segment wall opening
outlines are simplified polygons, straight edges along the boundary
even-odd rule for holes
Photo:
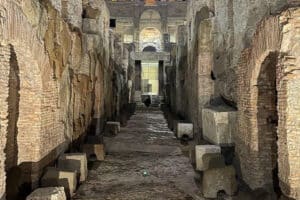
[[[259,75],[257,81],[257,89],[258,93],[257,104],[257,130],[259,146],[259,151],[260,157],[262,164],[262,168],[265,169],[264,175],[266,179],[272,181],[268,187],[273,187],[274,191],[279,195],[281,194],[279,183],[278,172],[278,149],[277,145],[278,135],[277,136],[278,117],[277,104],[278,100],[276,86],[276,68],[278,61],[278,53],[270,53],[266,58],[262,64]]]
[[[136,60],[135,63],[135,90],[137,91],[141,91],[141,86],[142,88],[141,83],[142,80],[141,75],[142,70],[141,67],[141,62],[140,60]]]
[[[150,27],[146,28],[144,28],[140,33],[140,51],[143,51],[143,49],[149,46],[154,47],[158,52],[161,51],[162,41],[162,37],[161,33],[158,29]]]
[[[144,48],[143,51],[144,52],[156,52],[157,51],[155,47],[149,46],[148,46]]]
[[[110,19],[110,28],[116,28],[116,19]]]
[[[158,73],[159,75],[158,66],[158,62],[142,62],[142,93],[145,94],[158,95],[159,89],[159,82]]]

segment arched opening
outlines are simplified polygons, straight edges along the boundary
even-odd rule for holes
[[[278,54],[272,51],[265,59],[262,63],[259,74],[257,80],[257,108],[257,123],[258,145],[258,149],[260,157],[260,161],[263,169],[264,169],[264,176],[265,180],[269,180],[266,186],[273,188],[276,193],[280,195],[281,193],[279,185],[278,170],[278,153],[277,142],[278,138],[277,131],[278,121],[277,102],[278,102],[276,86],[276,68],[278,61]]]
[[[157,51],[155,47],[151,46],[148,46],[144,48],[143,51],[144,52],[156,52]]]
[[[143,51],[144,49],[145,48],[150,46],[156,49],[156,51],[161,51],[161,46],[162,40],[161,33],[158,29],[150,27],[146,28],[144,28],[140,33],[140,50]]]

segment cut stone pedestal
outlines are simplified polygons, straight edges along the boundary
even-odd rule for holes
[[[215,145],[198,145],[196,146],[195,147],[196,165],[196,169],[200,171],[203,171],[208,169],[209,167],[209,162],[203,162],[203,159],[204,155],[209,154],[220,154],[221,157],[221,148],[219,146]]]
[[[105,133],[111,135],[117,135],[120,131],[120,126],[121,128],[120,122],[116,122],[108,121],[107,123],[106,121],[105,129]]]
[[[93,160],[103,161],[105,158],[105,152],[104,145],[102,144],[84,144],[82,148],[82,150],[85,154],[86,153],[88,160],[94,161]]]
[[[184,123],[178,122],[176,128],[176,132],[177,138],[180,138],[178,139],[183,138],[181,137],[185,135],[188,136],[191,140],[193,137],[193,124],[189,123]]]
[[[205,198],[217,198],[218,192],[223,191],[225,191],[227,195],[234,195],[237,191],[237,183],[235,175],[236,175],[235,170],[233,166],[225,166],[227,167],[220,168],[210,169],[203,172],[202,186],[203,190],[203,194]]]
[[[173,121],[172,122],[173,131],[177,134],[177,129],[178,123],[185,123],[185,121],[177,119],[173,119],[173,118],[172,116]]]
[[[65,171],[70,171],[74,172],[75,171],[78,173],[80,182],[82,182],[86,180],[88,172],[87,165],[87,158],[86,153],[72,153],[68,154],[64,154],[58,158],[58,168]]]
[[[66,200],[66,197],[65,192],[63,187],[47,187],[45,188],[39,188],[32,192],[26,199],[27,200]]]
[[[225,167],[225,160],[223,156],[219,153],[207,153],[209,154],[204,154],[202,158],[203,165],[206,171],[207,169],[220,168]]]
[[[225,146],[234,146],[233,137],[236,132],[237,116],[237,112],[229,108],[225,107],[215,107],[217,108],[204,109],[202,110],[203,130],[203,135],[204,139],[216,145]]]
[[[43,177],[42,176],[41,183],[42,187],[56,187],[61,186],[65,188],[66,194],[68,197],[72,197],[76,189],[77,183],[77,179],[76,172],[63,171],[56,168],[50,167],[46,169],[46,172]]]

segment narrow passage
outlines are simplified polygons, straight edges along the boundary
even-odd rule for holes
[[[95,163],[91,168],[88,179],[79,189],[73,199],[96,200],[96,199],[107,200],[164,200],[168,199],[179,200],[187,200],[200,199],[198,194],[199,190],[195,183],[195,173],[188,157],[184,156],[181,150],[181,144],[175,137],[174,133],[169,130],[163,114],[160,110],[152,110],[139,109],[130,119],[126,127],[121,128],[121,132],[115,137],[105,137],[104,141],[106,146],[107,155],[104,162]]]

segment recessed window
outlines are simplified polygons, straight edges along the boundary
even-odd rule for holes
[[[115,28],[116,26],[116,19],[110,19],[110,28]]]

